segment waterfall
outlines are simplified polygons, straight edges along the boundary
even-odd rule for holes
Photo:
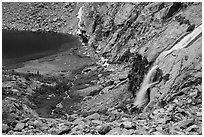
[[[153,79],[157,70],[159,67],[159,65],[154,65],[149,71],[145,77],[141,85],[140,89],[137,94],[134,102],[134,106],[138,107],[136,108],[141,108],[146,102],[147,104],[146,94],[147,96],[147,90],[148,88],[152,88],[155,85],[159,83],[159,81],[155,82],[153,82]],[[202,33],[202,25],[199,25],[196,29],[187,35],[176,44],[169,50],[162,52],[158,57],[155,64],[158,64],[161,59],[162,59],[174,51],[177,50],[187,47],[188,45]]]
[[[139,108],[145,104],[146,102],[146,95],[147,89],[152,87],[159,82],[153,82],[153,79],[155,75],[158,68],[157,64],[156,66],[154,66],[150,69],[148,73],[145,77],[141,85],[141,87],[135,99],[134,106],[137,106]]]
[[[165,51],[161,53],[156,61],[156,63],[160,62],[158,61],[162,59],[174,51],[177,50],[187,47],[189,44],[191,42],[198,36],[202,33],[202,25],[199,25],[196,29],[187,35],[176,44],[169,50]]]
[[[82,14],[83,6],[81,7],[80,8],[78,12],[77,18],[79,19],[78,26],[81,30],[81,25],[80,25],[82,21]]]

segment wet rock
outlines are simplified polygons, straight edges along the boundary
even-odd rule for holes
[[[15,131],[11,130],[6,134],[11,135],[15,134],[14,133],[14,132]]]
[[[46,124],[41,126],[38,128],[42,131],[47,131],[49,128]]]
[[[17,89],[12,89],[11,91],[15,94],[19,93],[19,90]]]
[[[5,132],[9,129],[9,126],[8,125],[3,123],[2,126],[2,131]]]
[[[158,131],[162,131],[162,126],[157,126],[156,129]]]
[[[26,122],[26,125],[29,126],[33,127],[34,125],[34,121],[32,120],[28,120],[30,121]]]
[[[125,116],[124,116],[120,119],[125,122],[127,121],[130,122],[132,119]]]
[[[53,20],[55,23],[58,19],[59,18],[54,18]]]
[[[164,109],[162,108],[160,109],[158,109],[153,112],[154,115],[156,115],[160,113],[164,113]]]
[[[120,72],[118,75],[118,76],[120,80],[124,80],[128,77],[129,71],[130,70],[125,70],[127,71]]]
[[[85,119],[82,117],[80,117],[78,118],[72,122],[73,125],[77,125],[83,120]]]
[[[198,126],[196,125],[191,125],[193,126],[190,126],[185,130],[189,132],[192,130],[198,129]]]
[[[25,124],[23,123],[17,123],[17,124],[14,129],[14,130],[19,131],[20,131],[24,128]]]
[[[163,135],[161,132],[157,131],[152,133],[154,135]]]
[[[142,82],[143,77],[144,79],[145,72],[146,74],[150,64],[149,63],[146,58],[141,55],[138,53],[137,52],[132,60],[132,67],[131,71],[130,71],[128,76],[129,80],[129,92],[130,90],[135,98],[136,91],[139,90],[140,85]]]
[[[71,127],[67,127],[62,129],[60,129],[62,130],[58,132],[58,136],[59,135],[69,134],[71,130]]]
[[[132,122],[126,121],[127,122],[123,122],[120,126],[122,128],[130,129],[133,128]]]
[[[135,130],[134,134],[139,135],[148,135],[148,131],[144,128],[140,128],[136,130]]]
[[[197,116],[200,117],[202,116],[202,112],[196,112]]]
[[[130,135],[134,133],[134,130],[130,130],[119,128],[113,128],[111,131],[106,134],[107,135]]]
[[[70,122],[72,122],[78,118],[78,115],[76,114],[72,114],[74,115],[67,115],[67,120]]]
[[[181,128],[184,129],[188,127],[188,125],[193,123],[194,121],[194,119],[186,119],[188,120],[184,120],[177,123],[176,126],[177,128]]]
[[[176,12],[182,8],[182,3],[176,2],[174,3],[173,4],[170,8],[169,8],[167,13],[166,14],[163,18],[163,19],[167,19],[173,16],[175,13]]]
[[[42,131],[46,131],[49,127],[46,123],[42,123],[37,127]]]
[[[119,114],[117,113],[115,114],[110,114],[108,118],[108,121],[111,122],[112,122],[118,119],[119,118]]]
[[[48,130],[48,134],[49,133],[53,135],[57,135],[58,133],[58,131],[56,131],[56,128],[49,128]]]
[[[194,30],[195,28],[195,24],[190,25],[187,29],[186,32],[190,32]]]
[[[98,120],[92,120],[91,122],[97,125],[102,125],[104,123],[102,121]]]
[[[111,129],[112,128],[108,125],[103,125],[98,129],[98,133],[102,135],[104,135],[108,133]]]
[[[91,120],[94,119],[99,119],[100,117],[101,116],[97,113],[94,113],[94,114],[88,116],[85,118]]]
[[[83,121],[79,121],[77,125],[73,128],[71,130],[71,134],[84,134],[82,132],[84,131],[81,129],[85,129],[85,122]]]
[[[37,120],[37,118],[33,123],[34,126],[38,128],[42,127],[44,124],[41,120]]]

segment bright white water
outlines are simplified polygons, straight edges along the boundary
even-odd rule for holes
[[[145,77],[143,81],[139,91],[135,99],[134,106],[135,106],[139,108],[144,105],[145,102],[146,104],[146,99],[147,89],[152,87],[158,83],[159,82],[153,82],[152,80],[155,75],[154,75],[159,67],[158,65],[154,65],[149,71]],[[162,52],[159,56],[156,61],[156,64],[158,64],[159,60],[163,59],[165,57],[174,51],[177,50],[187,47],[194,39],[202,33],[202,24],[199,26],[193,31],[187,35],[176,44],[169,50]]]

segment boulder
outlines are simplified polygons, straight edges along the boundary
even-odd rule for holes
[[[134,9],[134,5],[130,4],[124,3],[120,8],[115,17],[114,21],[115,25],[117,25],[122,24],[126,19],[127,21],[127,19],[130,15],[132,10]]]
[[[100,117],[101,116],[97,113],[95,113],[86,117],[87,120],[94,120],[92,119],[98,120]]]
[[[14,130],[19,131],[20,131],[24,128],[25,124],[20,122],[18,123],[17,124],[14,129]]]
[[[134,131],[132,130],[123,129],[118,127],[116,128],[114,128],[105,135],[130,135],[134,133]]]
[[[111,129],[112,128],[108,125],[103,125],[98,129],[98,133],[102,135],[104,135],[108,133]]]
[[[84,118],[82,117],[78,117],[78,118],[74,120],[72,124],[74,125],[78,125],[80,122],[84,120]]]
[[[91,122],[95,124],[96,125],[102,125],[104,123],[102,121],[98,120],[92,120]]]
[[[119,126],[122,128],[129,129],[133,128],[133,126],[132,122],[126,121],[124,122]]]
[[[9,128],[10,127],[6,124],[2,123],[2,130],[3,132],[7,132],[7,131]]]
[[[71,130],[71,127],[66,127],[62,129],[56,134],[60,135],[69,134]]]

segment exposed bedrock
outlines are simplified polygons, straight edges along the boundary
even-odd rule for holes
[[[121,85],[112,89],[112,87],[106,88],[106,93],[84,101],[80,107],[86,112],[94,111],[99,112],[102,110],[109,112],[109,108],[113,107],[122,109],[125,113],[125,109],[129,113],[136,113],[136,115],[141,112],[142,115],[150,115],[150,121],[159,120],[155,123],[161,124],[161,118],[157,118],[161,115],[165,117],[163,122],[168,125],[168,120],[173,122],[182,110],[183,113],[178,122],[173,128],[174,129],[186,128],[189,126],[177,126],[185,119],[193,119],[192,125],[200,125],[201,123],[198,119],[197,112],[201,112],[202,74],[202,33],[199,33],[195,38],[191,39],[189,43],[181,48],[172,49],[175,45],[190,35],[202,22],[202,9],[200,3],[102,3],[98,4],[89,4],[92,6],[91,17],[97,19],[93,21],[87,17],[83,22],[90,22],[85,26],[87,34],[90,38],[88,43],[89,49],[93,48],[96,56],[104,60],[108,59],[104,63],[112,65],[113,63],[120,64],[127,62],[131,64],[128,76],[128,82],[125,82]],[[146,89],[145,99],[140,110],[134,109],[127,110],[132,107],[129,105],[135,101],[132,97],[137,95],[141,88],[143,82],[147,74],[156,63],[159,69],[151,77],[150,84],[156,82],[155,84]],[[171,51],[162,58],[158,58],[158,56],[165,51]],[[174,134],[180,134],[175,130],[170,132]],[[172,130],[170,125],[168,130]]]
[[[164,51],[169,49],[190,33],[193,29],[201,24],[202,16],[201,12],[202,8],[200,3],[97,3],[85,3],[83,8],[84,14],[84,18],[82,18],[82,22],[84,22],[84,28],[87,34],[90,38],[88,44],[89,48],[94,48],[98,58],[99,57],[106,58],[108,63],[119,63],[130,62],[134,60],[132,64],[132,69],[129,74],[129,90],[135,94],[140,88],[143,78],[159,55]],[[157,91],[153,87],[150,99],[153,95],[162,100],[166,96],[172,92],[172,88],[174,81],[178,81],[179,83],[183,83],[180,78],[179,70],[183,69],[186,70],[190,64],[184,62],[185,58],[191,59],[191,63],[198,58],[197,56],[201,55],[201,50],[192,50],[192,48],[196,49],[201,48],[201,33],[197,38],[192,41],[189,46],[172,52],[164,58],[158,63],[161,70],[163,79],[157,87]],[[162,84],[170,81],[173,82],[172,84]],[[194,57],[188,57],[192,55],[198,55]],[[201,67],[201,61],[197,64]],[[183,71],[181,75],[186,75]],[[178,82],[175,86],[179,87]],[[186,69],[180,67],[186,66]],[[199,48],[195,48],[195,44]],[[141,54],[141,57],[137,56]],[[197,73],[201,73],[201,69],[200,71]]]
[[[202,31],[195,31],[202,23],[202,3],[174,3],[170,2],[166,3],[160,2],[149,3],[145,2],[132,3],[128,2],[122,3],[104,3],[106,2],[94,3],[77,3],[73,11],[73,15],[69,22],[64,28],[72,34],[80,36],[85,44],[80,49],[84,54],[97,59],[97,63],[86,67],[76,71],[72,83],[71,96],[79,95],[83,96],[82,101],[75,105],[78,109],[77,114],[69,115],[66,117],[69,124],[60,134],[137,134],[172,134],[202,134],[202,50]],[[70,108],[66,106],[66,100],[61,103],[60,108]],[[9,97],[4,101],[5,107],[10,100],[15,103]],[[137,98],[140,95],[144,98],[138,103]],[[177,43],[184,43],[177,47]],[[196,34],[192,37],[188,37],[192,34]],[[143,90],[145,94],[139,94]],[[30,113],[35,117],[35,113]],[[21,123],[18,128],[21,128]],[[182,42],[185,38],[187,40]]]

